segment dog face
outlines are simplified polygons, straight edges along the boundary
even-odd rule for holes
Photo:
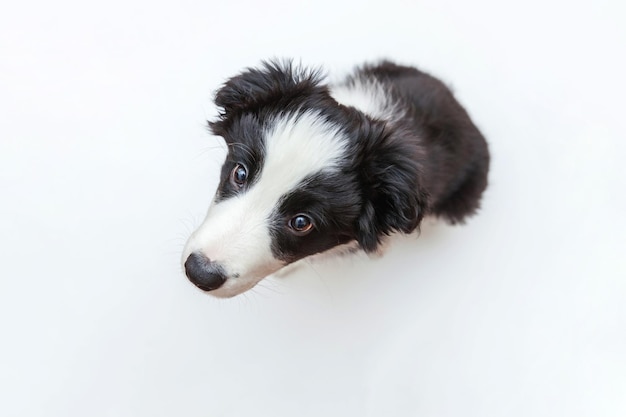
[[[250,70],[228,81],[216,94],[216,104],[223,110],[218,120],[210,124],[213,132],[225,140],[228,150],[216,195],[204,221],[187,242],[183,255],[183,261],[187,276],[198,287],[218,297],[231,297],[250,289],[266,276],[300,259],[355,240],[366,252],[375,250],[382,236],[396,230],[410,232],[417,227],[422,213],[417,181],[419,167],[410,159],[401,142],[386,133],[383,123],[372,120],[356,110],[339,105],[328,93],[315,73],[296,70],[288,64],[269,63],[261,70]]]

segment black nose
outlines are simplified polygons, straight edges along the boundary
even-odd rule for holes
[[[186,274],[190,281],[202,290],[207,291],[215,290],[223,285],[226,280],[226,276],[222,268],[214,262],[211,262],[208,258],[201,254],[197,253],[192,253],[186,260],[184,265]]]

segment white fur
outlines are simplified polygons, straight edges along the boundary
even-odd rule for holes
[[[228,297],[239,294],[253,287],[263,278],[285,266],[282,261],[275,259],[271,251],[270,217],[282,196],[293,190],[306,178],[315,173],[335,170],[340,159],[344,157],[347,149],[347,140],[336,127],[324,122],[322,117],[315,113],[308,112],[300,116],[286,116],[272,123],[273,127],[265,133],[265,160],[259,177],[249,188],[238,195],[212,205],[203,223],[191,236],[183,253],[183,263],[192,252],[201,252],[224,268],[228,277],[223,286],[210,293],[217,296]]]
[[[397,106],[391,99],[385,90],[389,88],[384,86],[379,82],[375,80],[357,78],[354,83],[334,85],[330,87],[330,95],[339,103],[346,106],[353,107],[374,118],[392,122],[400,115]]]

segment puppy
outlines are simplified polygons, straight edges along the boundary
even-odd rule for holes
[[[289,62],[269,61],[256,68],[251,68],[228,80],[215,94],[215,103],[220,110],[219,118],[209,123],[211,131],[225,140],[228,150],[217,191],[205,220],[189,239],[183,253],[185,274],[197,287],[218,297],[231,297],[250,289],[265,277],[300,259],[350,244],[369,253],[376,251],[385,237],[395,232],[410,233],[416,230],[425,215],[437,216],[456,224],[475,213],[487,182],[489,155],[485,139],[447,87],[439,80],[417,69],[386,61],[358,68],[340,83],[327,85],[318,71],[299,68]]]

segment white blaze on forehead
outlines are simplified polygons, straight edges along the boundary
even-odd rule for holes
[[[210,209],[204,222],[188,240],[183,256],[183,262],[191,252],[199,251],[222,266],[230,277],[224,286],[212,293],[227,296],[238,294],[252,287],[261,279],[282,267],[284,263],[274,258],[271,248],[270,219],[272,214],[278,207],[281,197],[296,189],[299,184],[313,174],[336,170],[347,149],[347,139],[340,130],[315,113],[305,113],[298,116],[290,115],[275,120],[264,134],[265,140],[264,160],[258,178],[253,178],[250,186],[240,194],[215,204]]]
[[[292,190],[306,178],[320,171],[332,171],[336,169],[338,161],[343,157],[346,151],[347,141],[345,137],[338,128],[323,120],[322,116],[312,113],[305,113],[298,117],[293,116],[283,120],[277,120],[274,126],[266,135],[266,142],[265,159],[259,180],[254,187],[263,191],[268,201],[274,203],[283,195]]]

